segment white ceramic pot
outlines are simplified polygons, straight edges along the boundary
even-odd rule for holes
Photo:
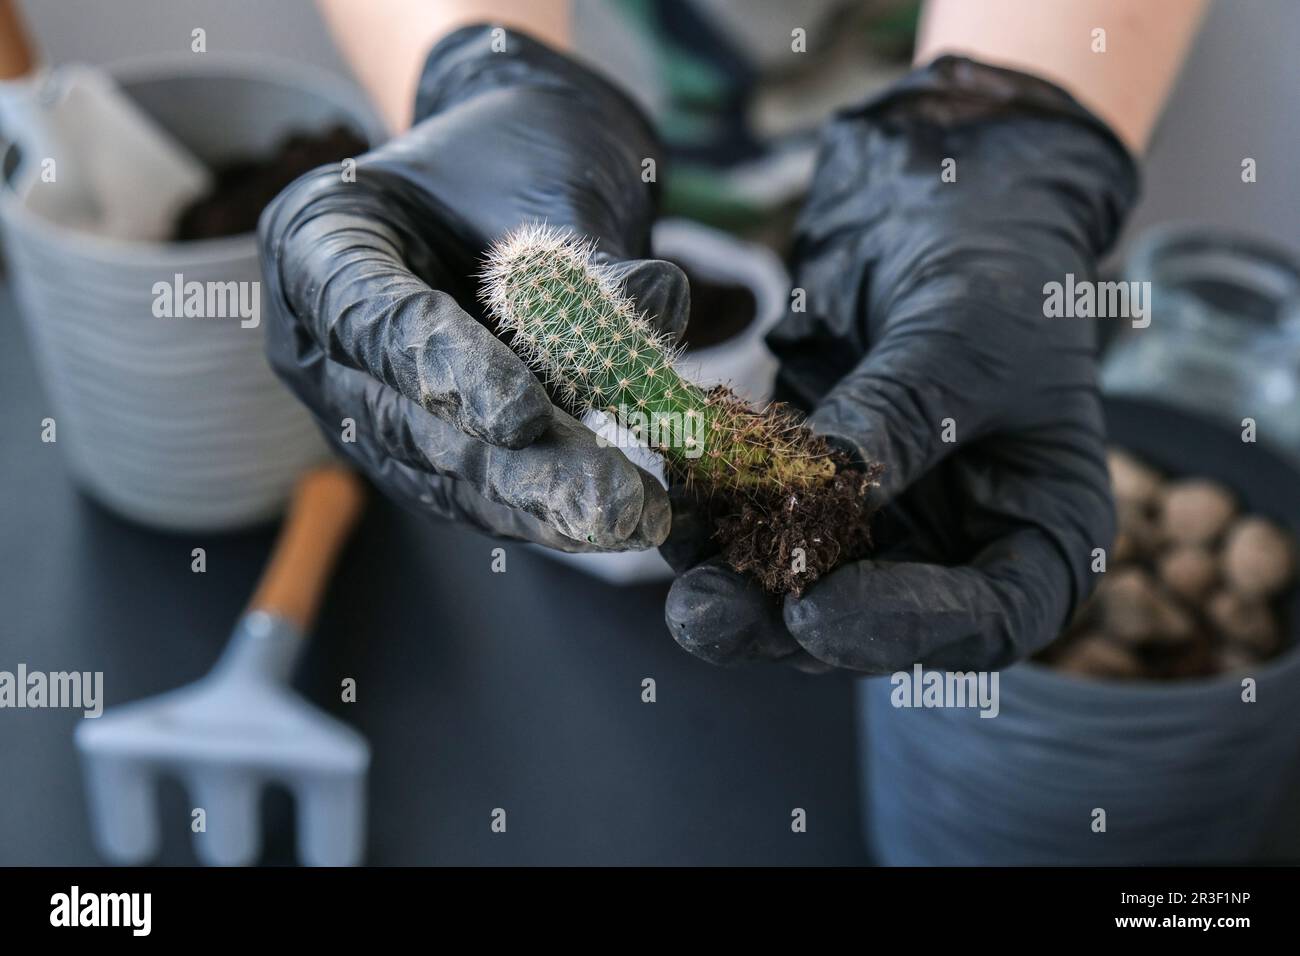
[[[269,520],[283,508],[297,475],[328,452],[309,414],[275,377],[262,354],[266,303],[257,326],[232,318],[156,318],[154,283],[182,281],[255,283],[261,280],[255,237],[251,234],[185,243],[117,241],[68,229],[37,216],[20,200],[21,188],[34,185],[21,169],[0,191],[0,210],[9,268],[57,424],[57,441],[79,486],[113,510],[139,523],[170,530],[224,530]],[[316,70],[254,58],[207,56],[140,60],[110,70],[126,93],[176,139],[207,163],[269,153],[290,131],[315,131],[342,122],[378,143],[383,129],[355,87]]]
[[[788,310],[789,278],[779,258],[767,248],[735,238],[710,227],[682,219],[668,219],[656,224],[653,235],[654,255],[684,264],[698,278],[747,286],[755,298],[755,317],[740,335],[720,343],[687,352],[678,366],[684,376],[705,387],[724,383],[750,402],[761,403],[771,398],[777,364],[764,342],[765,335]],[[672,571],[656,550],[636,552],[572,554],[539,547],[545,555],[613,584],[632,584],[671,578]],[[623,450],[631,460],[664,481],[663,464],[657,455],[642,447],[604,415],[593,414],[584,419],[587,425]]]

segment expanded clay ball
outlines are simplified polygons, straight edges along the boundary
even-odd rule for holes
[[[1260,663],[1261,657],[1240,645],[1229,644],[1218,648],[1215,652],[1215,661],[1218,671],[1222,673],[1232,673],[1248,671]]]
[[[1131,679],[1141,676],[1141,663],[1131,651],[1101,634],[1089,633],[1076,638],[1061,654],[1055,663],[1058,670],[1083,676],[1122,679]]]
[[[1150,576],[1142,569],[1130,568],[1108,574],[1097,589],[1104,631],[1117,641],[1132,645],[1151,643],[1178,643],[1194,637],[1195,625],[1190,615],[1164,593]]]
[[[1160,542],[1160,531],[1143,506],[1130,502],[1120,501],[1117,507],[1117,532],[1115,542],[1112,549],[1114,561],[1121,563],[1143,558],[1156,550]]]
[[[1173,594],[1194,605],[1199,605],[1206,599],[1218,576],[1218,563],[1212,553],[1206,548],[1194,545],[1174,547],[1159,558],[1157,566],[1157,574],[1162,584]]]
[[[1236,511],[1235,500],[1230,492],[1216,482],[1200,479],[1179,481],[1169,486],[1164,497],[1161,516],[1161,531],[1167,540],[1180,544],[1208,544],[1218,538],[1227,527]]]
[[[1164,480],[1158,472],[1142,463],[1127,453],[1116,449],[1110,449],[1107,454],[1107,460],[1112,486],[1116,500],[1124,504],[1131,504],[1144,508],[1154,505]]]
[[[1224,575],[1230,588],[1243,596],[1264,599],[1276,594],[1292,576],[1294,557],[1290,538],[1281,530],[1266,520],[1256,517],[1244,517],[1229,528],[1223,551],[1222,562]]]
[[[1266,604],[1240,595],[1231,591],[1225,590],[1217,593],[1211,598],[1207,608],[1207,616],[1229,644],[1237,645],[1260,657],[1265,657],[1273,653],[1281,643],[1278,622]]]
[[[1128,563],[1138,558],[1138,552],[1136,544],[1133,538],[1121,525],[1117,530],[1112,547],[1112,559],[1118,564]]]
[[[1230,491],[1211,479],[1169,480],[1127,452],[1109,448],[1108,465],[1116,500],[1117,526],[1108,573],[1103,574],[1094,595],[1078,610],[1069,628],[1042,658],[1055,668],[1096,678],[1177,680],[1244,671],[1275,655],[1283,647],[1283,622],[1269,602],[1300,572],[1300,545],[1287,531],[1256,516],[1237,517],[1237,502]]]

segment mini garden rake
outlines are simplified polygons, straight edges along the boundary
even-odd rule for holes
[[[212,671],[196,682],[160,696],[120,706],[79,725],[76,740],[85,771],[94,837],[103,855],[117,863],[140,863],[156,855],[160,840],[156,785],[162,774],[180,778],[205,824],[193,834],[199,860],[216,866],[253,863],[261,850],[259,802],[263,785],[271,781],[286,785],[297,801],[299,858],[311,865],[352,865],[359,862],[364,848],[365,784],[370,749],[361,735],[301,698],[288,684],[336,558],[360,512],[364,496],[358,478],[334,466],[314,470],[301,479],[271,559],[253,599]]]

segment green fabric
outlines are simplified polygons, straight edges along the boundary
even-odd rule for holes
[[[735,194],[723,172],[711,167],[678,163],[664,180],[663,209],[665,214],[692,218],[729,231],[743,231],[758,225],[767,217],[770,210],[766,205],[757,204]]]
[[[665,108],[655,119],[659,134],[671,147],[707,147],[729,133],[723,110],[733,108],[741,92],[734,78],[694,51],[683,47],[661,29],[653,0],[607,0],[636,35],[643,38],[661,86]],[[697,219],[722,228],[745,231],[758,226],[777,209],[779,203],[756,200],[751,187],[743,196],[728,168],[685,161],[678,157],[666,167],[662,180],[665,213]],[[887,62],[907,62],[919,19],[920,0],[896,0],[896,4],[865,13],[850,0],[846,0],[844,20],[837,28],[863,38],[867,56]],[[750,164],[748,174],[753,177],[755,164]],[[755,8],[755,15],[762,15],[764,8]],[[797,10],[797,0],[792,0],[790,7]]]

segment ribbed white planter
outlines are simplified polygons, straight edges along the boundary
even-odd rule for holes
[[[300,471],[326,454],[326,447],[308,413],[273,375],[262,352],[266,303],[258,327],[242,327],[239,318],[157,318],[153,310],[157,282],[261,282],[256,243],[252,234],[183,244],[115,241],[73,231],[32,214],[19,199],[22,188],[41,188],[20,169],[0,191],[0,212],[9,267],[57,424],[57,440],[80,487],[111,509],[139,523],[170,530],[215,530],[236,528],[272,518],[281,510]],[[207,162],[269,153],[290,131],[314,131],[343,121],[378,143],[384,134],[368,105],[352,87],[328,75],[295,65],[213,55],[126,63],[111,71],[130,97],[191,151]]]

